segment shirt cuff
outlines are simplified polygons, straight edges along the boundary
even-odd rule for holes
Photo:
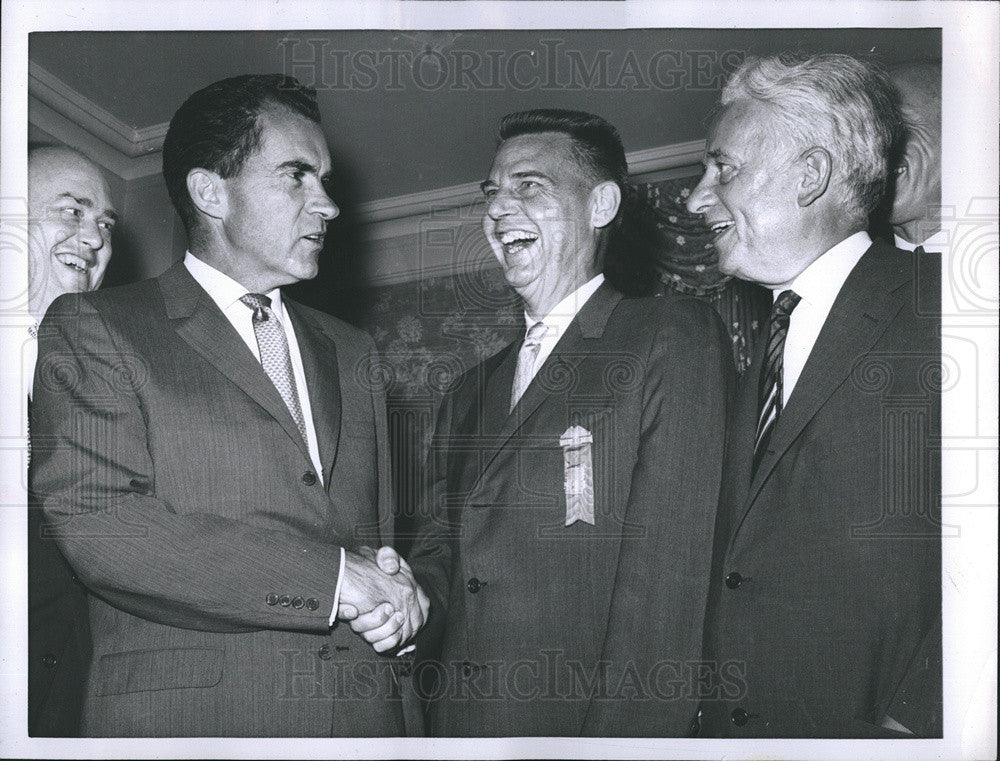
[[[343,546],[340,549],[340,560],[337,584],[335,590],[332,612],[330,617],[329,624],[332,627],[336,621],[343,581],[346,559],[346,552]]]

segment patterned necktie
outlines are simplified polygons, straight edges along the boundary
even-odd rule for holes
[[[541,321],[531,326],[527,333],[525,340],[519,352],[510,403],[510,412],[514,409],[534,375],[534,364],[540,349],[540,344],[547,331],[547,326]]]
[[[304,418],[294,380],[287,338],[284,331],[271,308],[271,299],[263,294],[249,293],[240,298],[240,301],[253,310],[252,320],[260,354],[261,364],[285,403],[302,436],[304,442],[308,442]]]
[[[28,415],[26,419],[27,460],[27,463],[30,468],[32,451],[31,444],[30,419],[32,390],[32,383],[29,379],[27,399],[27,407]],[[33,340],[37,340],[39,323],[37,321],[28,327],[28,334]]]
[[[769,323],[769,332],[758,389],[759,414],[756,435],[751,478],[755,476],[764,453],[767,449],[771,434],[781,412],[783,392],[783,351],[789,325],[791,313],[802,298],[792,290],[786,290],[780,293],[773,306]]]

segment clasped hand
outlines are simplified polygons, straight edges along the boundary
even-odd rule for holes
[[[337,619],[350,622],[351,629],[360,635],[379,653],[406,645],[426,620],[430,606],[429,599],[416,582],[410,567],[391,547],[386,546],[376,551],[369,547],[361,547],[356,553],[348,551],[345,558],[344,576]]]

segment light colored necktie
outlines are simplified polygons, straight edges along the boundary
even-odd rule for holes
[[[518,355],[517,365],[512,390],[510,404],[510,412],[514,409],[534,375],[534,364],[539,352],[542,338],[546,335],[547,327],[543,322],[537,322],[529,329]]]
[[[283,329],[271,308],[271,299],[263,294],[248,293],[239,300],[253,310],[252,322],[259,349],[261,364],[285,403],[302,436],[304,442],[308,442],[304,418],[294,380],[287,338]]]

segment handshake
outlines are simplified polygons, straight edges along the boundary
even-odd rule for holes
[[[408,564],[391,547],[385,546],[376,551],[369,547],[362,547],[356,552],[347,551],[337,619],[350,622],[351,629],[364,638],[379,653],[406,645],[426,621],[430,606],[429,598],[418,585]]]

